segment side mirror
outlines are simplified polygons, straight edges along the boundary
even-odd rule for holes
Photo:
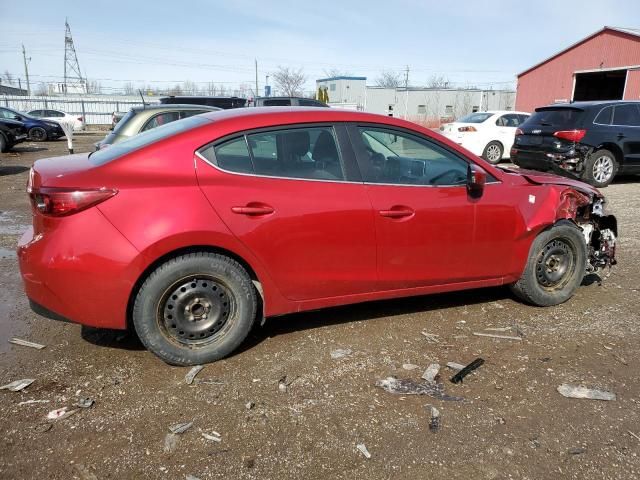
[[[486,182],[487,175],[486,171],[477,165],[473,164],[469,164],[467,174],[467,189],[468,195],[472,198],[476,199],[481,197],[483,193]]]
[[[22,117],[18,115],[15,115],[13,116],[14,120],[21,121],[22,121]]]

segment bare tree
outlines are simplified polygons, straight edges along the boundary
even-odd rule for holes
[[[134,86],[132,82],[126,82],[123,87],[124,94],[127,95],[133,95],[134,93]]]
[[[46,83],[44,82],[39,82],[36,87],[34,95],[39,96],[46,96],[48,93],[48,88]]]
[[[15,80],[12,74],[7,70],[5,70],[4,75],[5,82],[9,85],[14,85]]]
[[[341,70],[337,68],[333,68],[327,69],[323,69],[323,74],[324,72],[325,77],[329,78],[336,77],[345,76],[349,76],[353,75],[349,71],[345,70]]]
[[[433,74],[427,82],[427,88],[449,88],[451,83],[447,77],[443,75],[439,75]]]
[[[376,85],[380,87],[387,88],[397,88],[401,86],[403,82],[401,73],[399,73],[388,70],[385,70],[381,72],[380,76],[375,79]]]
[[[185,80],[182,85],[182,89],[185,94],[192,95],[199,95],[200,91],[198,85],[194,82],[189,80]]]
[[[102,86],[101,85],[99,81],[95,80],[88,80],[87,83],[87,93],[92,94],[97,94],[101,93]]]
[[[183,93],[183,91],[180,85],[181,84],[176,84],[176,85],[168,90],[168,94],[176,96],[184,94]]]
[[[302,69],[296,70],[286,67],[278,66],[277,70],[273,74],[274,83],[279,91],[286,96],[301,96],[301,88],[308,78],[304,74]]]

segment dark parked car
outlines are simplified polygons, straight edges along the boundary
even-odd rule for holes
[[[37,160],[31,170],[27,187],[33,210],[32,225],[18,243],[18,258],[27,295],[36,311],[90,326],[123,329],[132,325],[145,346],[169,363],[183,365],[209,362],[230,355],[243,341],[256,321],[284,314],[360,302],[509,284],[516,295],[532,305],[551,306],[567,301],[579,287],[585,275],[615,264],[616,218],[605,214],[603,196],[593,187],[579,181],[548,174],[500,169],[427,128],[397,118],[329,108],[268,107],[236,109],[209,113],[173,122],[93,153]]]
[[[106,146],[120,142],[140,133],[177,120],[208,112],[222,110],[219,108],[200,105],[178,105],[155,104],[142,107],[134,107],[120,119],[114,129],[102,140],[93,145],[97,151]]]
[[[293,106],[316,107],[327,107],[329,106],[325,103],[314,99],[298,97],[258,97],[252,102],[252,106],[258,107],[267,106]]]
[[[526,168],[545,171],[552,171],[579,178],[597,187],[604,187],[611,183],[617,173],[640,173],[640,102],[620,101],[600,101],[598,102],[581,102],[553,105],[536,109],[535,113],[517,129],[514,145],[511,151],[511,158],[514,164]]]
[[[53,121],[46,120],[42,120],[6,107],[0,107],[0,118],[11,120],[16,120],[23,123],[27,130],[28,138],[33,141],[39,141],[54,140],[64,136],[64,132],[59,124]]]
[[[245,98],[237,97],[211,96],[170,96],[159,99],[161,104],[184,104],[205,105],[213,107],[217,107],[223,109],[239,108],[247,106],[247,101]]]
[[[24,123],[15,120],[11,120],[3,118],[0,118],[0,152],[4,153],[10,150],[16,144],[24,141],[27,137],[27,130]]]

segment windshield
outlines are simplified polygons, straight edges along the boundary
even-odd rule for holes
[[[89,156],[90,161],[95,165],[102,165],[131,152],[135,151],[161,140],[186,131],[204,125],[210,121],[197,115],[186,119],[175,121],[167,124],[147,131],[131,137],[123,141],[92,153]]]
[[[584,112],[574,108],[552,108],[548,109],[538,110],[526,121],[526,125],[557,126],[570,126],[575,128],[577,124]]]
[[[463,117],[457,120],[457,122],[462,123],[482,123],[492,116],[494,113],[484,112],[482,113],[473,113]]]

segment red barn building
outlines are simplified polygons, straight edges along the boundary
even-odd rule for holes
[[[588,100],[640,100],[640,29],[606,27],[523,72],[517,75],[516,111],[532,111],[537,107],[560,102]]]

